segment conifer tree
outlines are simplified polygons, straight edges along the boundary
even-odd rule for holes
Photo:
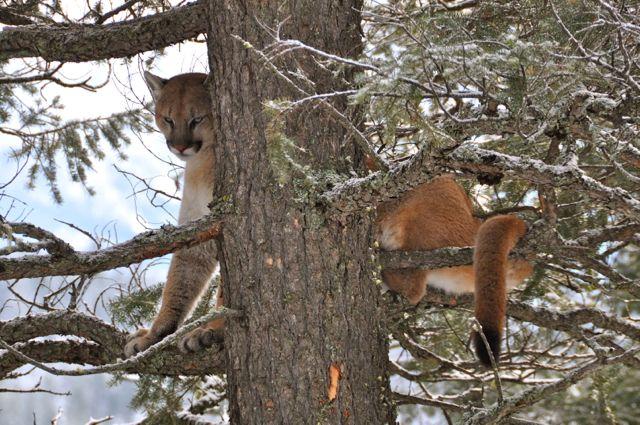
[[[62,236],[12,216],[11,202],[18,189],[4,185],[0,288],[23,313],[0,323],[0,377],[5,388],[29,365],[71,381],[77,375],[109,373],[115,385],[137,374],[137,393],[130,405],[146,414],[141,423],[299,423],[636,423],[640,388],[640,257],[640,1],[615,0],[429,0],[284,2],[201,0],[192,3],[143,0],[89,2],[84,16],[58,0],[14,0],[0,6],[0,134],[18,145],[10,155],[33,187],[45,181],[55,202],[64,202],[67,188],[57,184],[62,171],[93,194],[86,177],[109,150],[125,159],[134,135],[143,138],[152,125],[147,104],[108,116],[69,121],[60,118],[66,96],[47,99],[39,94],[44,85],[56,85],[68,90],[102,90],[93,80],[70,81],[63,72],[72,62],[110,64],[205,35],[216,146],[215,170],[218,182],[210,215],[183,226],[163,226],[117,244],[92,233],[95,251],[77,253]],[[473,296],[451,296],[431,288],[417,308],[381,287],[381,268],[447,267],[472,263],[472,248],[450,248],[421,252],[382,252],[374,238],[375,207],[441,174],[455,175],[472,199],[477,217],[515,213],[528,223],[528,233],[511,255],[534,263],[535,274],[509,296],[504,352],[499,368],[482,368],[469,348]],[[204,295],[191,320],[173,335],[134,359],[121,361],[126,333],[154,318],[163,286],[146,282],[144,271],[159,257],[209,239],[217,239],[222,267],[211,286],[224,285],[228,310],[212,311],[212,291]],[[226,317],[225,344],[188,356],[177,351],[175,340],[199,324],[221,315]],[[97,318],[85,289],[100,273],[129,266],[130,281],[117,282],[118,295],[100,298],[109,318]],[[21,293],[17,281],[39,278],[38,290]]]

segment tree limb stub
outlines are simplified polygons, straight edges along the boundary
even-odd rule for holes
[[[144,260],[158,257],[205,242],[218,236],[222,226],[219,213],[212,213],[204,217],[181,226],[165,225],[159,229],[145,232],[138,235],[126,242],[101,250],[82,253],[71,253],[63,255],[32,255],[9,259],[5,258],[0,258],[0,280],[54,276],[90,274],[138,263]]]
[[[206,10],[202,2],[195,2],[169,11],[126,21],[103,25],[30,25],[6,28],[0,32],[0,59],[31,57],[40,57],[48,61],[73,62],[83,62],[130,56],[147,51],[160,49],[196,36],[207,30]]]

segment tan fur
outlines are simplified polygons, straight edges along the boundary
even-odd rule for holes
[[[502,329],[504,325],[504,319],[506,308],[507,255],[526,231],[526,227],[522,221],[512,216],[498,216],[487,220],[478,233],[477,238],[478,244],[474,253],[474,272],[478,279],[478,283],[475,288],[475,295],[476,301],[475,314],[480,323],[490,324],[493,329]],[[528,275],[524,271],[522,265],[529,265],[525,262],[515,262],[516,276]]]
[[[182,200],[178,222],[182,224],[206,215],[213,191],[213,171],[212,166],[214,157],[209,98],[204,86],[206,74],[181,74],[167,81],[146,72],[145,77],[155,101],[155,122],[165,137],[168,147],[175,153],[186,159]],[[160,311],[149,330],[142,329],[132,335],[125,348],[125,355],[130,356],[143,350],[176,330],[189,314],[207,285],[217,264],[215,242],[208,242],[192,248],[179,251],[173,255],[163,293]],[[224,322],[217,320],[191,332],[180,342],[179,347],[184,351],[195,351],[210,345],[219,338],[218,333]],[[222,293],[219,288],[216,303],[217,307],[222,305]],[[203,118],[194,126],[193,118]]]
[[[531,274],[531,266],[524,261],[508,262],[508,253],[525,231],[525,223],[513,216],[497,216],[483,223],[474,217],[470,200],[462,188],[450,177],[444,176],[421,185],[406,193],[398,200],[378,206],[377,237],[385,250],[428,250],[446,247],[476,246],[474,265],[431,270],[383,270],[383,279],[391,289],[402,294],[412,303],[418,303],[425,294],[427,284],[455,293],[476,292],[476,315],[491,341],[491,348],[497,356],[500,342],[499,338],[504,322],[507,289],[516,285]],[[186,159],[183,200],[180,207],[179,224],[201,217],[208,212],[207,204],[211,201],[213,188],[213,146],[209,98],[204,86],[205,74],[181,74],[167,81],[146,72],[145,77],[156,102],[155,115],[157,126],[165,136],[169,150]],[[143,329],[132,335],[124,350],[128,356],[146,348],[174,331],[187,316],[207,284],[216,265],[214,244],[210,242],[174,254],[163,293],[161,309],[150,330]],[[179,345],[184,351],[195,351],[212,344],[224,322],[218,319],[186,336]],[[222,292],[219,288],[215,305],[221,306],[223,302]],[[195,117],[205,117],[196,127],[189,125]],[[481,360],[486,364],[487,359],[476,343]]]
[[[382,270],[383,280],[389,288],[405,296],[411,303],[416,304],[422,299],[428,285],[453,293],[476,292],[476,316],[487,335],[490,330],[497,334],[498,340],[489,341],[496,358],[499,352],[499,336],[504,326],[506,303],[506,292],[531,274],[531,265],[524,261],[508,261],[509,252],[526,231],[525,223],[513,216],[496,216],[483,223],[473,216],[472,205],[464,190],[450,177],[444,176],[418,186],[405,194],[398,200],[381,205],[378,209],[377,226],[377,238],[385,250],[429,250],[447,247],[476,246],[474,266],[462,266],[430,270],[405,269],[401,270]],[[484,354],[476,341],[476,345],[480,359],[487,364]]]

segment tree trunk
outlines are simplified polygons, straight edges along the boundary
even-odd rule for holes
[[[226,306],[245,312],[242,320],[229,320],[226,328],[227,374],[231,421],[235,424],[345,423],[356,424],[395,423],[394,409],[389,397],[386,332],[380,318],[379,289],[374,283],[375,266],[371,260],[371,218],[365,214],[340,222],[330,220],[313,200],[314,184],[309,173],[348,172],[349,159],[358,157],[346,130],[314,103],[281,116],[266,110],[266,101],[301,98],[300,94],[263,62],[255,52],[274,42],[271,31],[284,22],[279,34],[283,38],[295,39],[342,56],[355,56],[361,52],[360,1],[296,1],[280,2],[219,0],[210,2],[209,54],[214,122],[216,126],[216,196],[228,196],[233,202],[236,214],[226,219],[219,251]],[[317,93],[336,91],[351,77],[350,71],[319,67],[307,56],[296,54],[278,58],[281,69],[302,70],[315,84]],[[340,371],[336,398],[330,401],[331,366]],[[336,108],[347,114],[347,101],[343,99],[332,101]]]

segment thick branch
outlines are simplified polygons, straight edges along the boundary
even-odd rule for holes
[[[188,5],[146,17],[105,25],[37,25],[30,25],[18,27],[6,28],[0,33],[0,59],[27,57],[40,57],[48,61],[80,62],[130,56],[147,51],[160,49],[196,36],[204,32],[207,26],[205,7],[200,1]]]
[[[159,229],[142,233],[128,241],[105,249],[91,252],[60,255],[26,256],[14,259],[0,258],[0,280],[52,276],[90,274],[138,263],[146,259],[159,257],[183,248],[188,248],[216,237],[220,232],[222,224],[219,219],[220,213],[212,213],[202,218],[181,226],[165,225]]]
[[[556,187],[572,188],[577,189],[593,198],[605,202],[609,208],[625,211],[636,217],[640,217],[640,201],[636,199],[626,191],[618,187],[609,187],[588,176],[575,165],[567,165],[561,166],[549,165],[539,160],[517,157],[479,148],[473,145],[466,144],[445,155],[438,164],[454,170],[475,173],[502,173],[515,176],[539,185],[549,185]]]
[[[378,259],[383,269],[398,269],[407,268],[430,269],[472,264],[473,262],[473,247],[452,247],[425,251],[382,251],[378,253]]]
[[[444,170],[436,170],[433,164],[433,158],[426,148],[421,150],[408,160],[394,167],[388,172],[379,171],[363,178],[356,178],[350,179],[326,192],[320,198],[329,205],[333,215],[348,214],[364,211],[368,211],[379,203],[396,197],[408,190],[432,179],[438,175],[443,174]]]
[[[26,25],[33,24],[33,21],[30,19],[17,13],[10,8],[0,7],[0,23],[8,25]]]
[[[640,231],[640,224],[633,223],[627,225],[623,225],[584,230],[573,240],[565,241],[563,246],[558,243],[552,246],[542,246],[539,242],[543,239],[542,229],[534,226],[529,231],[524,239],[520,241],[510,255],[511,259],[526,258],[533,259],[536,253],[541,252],[541,247],[545,253],[560,251],[573,247],[586,247],[593,248],[604,242],[615,241],[628,241],[635,237]],[[430,269],[473,264],[473,247],[449,247],[424,251],[378,251],[378,260],[383,269],[398,269],[407,268]]]
[[[213,312],[195,322],[186,325],[158,345],[150,348],[148,353],[143,353],[125,362],[119,362],[127,335],[115,327],[92,316],[72,311],[58,311],[38,316],[20,317],[7,322],[0,322],[0,341],[10,344],[23,355],[41,363],[85,364],[95,366],[108,365],[103,372],[118,371],[166,375],[200,375],[221,372],[224,368],[224,356],[219,346],[203,352],[188,355],[188,362],[177,349],[173,341],[193,327],[215,315],[234,316],[238,314],[228,310],[221,313]],[[26,363],[25,359],[9,351],[0,354],[0,378]],[[52,335],[60,335],[82,337],[87,341],[80,341],[71,339],[51,341],[35,341],[31,339]],[[97,373],[89,369],[74,374]]]
[[[125,343],[126,335],[110,325],[93,316],[73,311],[63,310],[40,315],[20,317],[4,322],[0,322],[0,339],[10,344],[48,335],[73,335],[88,339],[97,343],[107,350],[112,350],[120,354]]]
[[[183,375],[203,375],[224,372],[225,364],[225,355],[219,346],[214,345],[211,349],[195,353],[183,354],[174,346],[168,347],[156,354],[133,365],[123,367],[121,371],[130,373],[164,375],[168,376]],[[31,341],[14,345],[20,352],[42,363],[60,363],[99,366],[116,363],[119,357],[98,344],[86,341],[67,340],[65,341]],[[0,378],[27,363],[10,352],[0,355]]]

